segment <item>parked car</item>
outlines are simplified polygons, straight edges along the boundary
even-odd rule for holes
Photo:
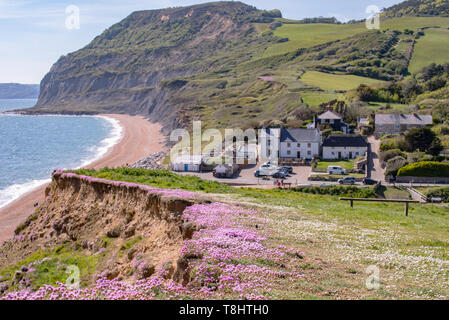
[[[261,177],[267,177],[271,175],[267,172],[263,170],[257,170],[254,172],[254,176],[258,178]]]
[[[337,182],[342,185],[354,185],[356,183],[356,179],[353,177],[346,177],[342,179],[337,180],[339,181]]]
[[[278,179],[283,179],[287,178],[287,174],[285,172],[281,171],[279,171],[275,172],[272,176],[273,178]]]
[[[283,166],[282,168],[281,166],[281,170],[288,173],[288,174],[292,174],[293,172],[293,167],[289,166]]]
[[[346,169],[341,168],[343,167],[337,166],[329,166],[327,171],[329,175],[330,174],[341,175],[345,175],[347,173]]]
[[[366,185],[375,185],[379,182],[373,179],[367,178],[366,178],[364,179],[363,180],[363,184]]]

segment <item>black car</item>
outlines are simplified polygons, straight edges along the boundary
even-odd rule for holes
[[[365,178],[364,180],[363,178],[363,184],[366,185],[375,185],[379,182],[377,181],[369,178]]]
[[[279,171],[275,173],[274,173],[272,177],[276,179],[285,179],[287,176],[285,172]]]
[[[293,167],[289,166],[283,166],[282,168],[281,166],[281,171],[287,172],[288,174],[292,174],[293,172]]]

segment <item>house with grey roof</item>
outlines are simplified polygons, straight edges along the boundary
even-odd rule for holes
[[[311,160],[315,157],[319,156],[322,142],[322,136],[319,129],[309,129],[297,128],[293,129],[279,128],[265,128],[267,129],[262,129],[259,135],[259,143],[262,147],[261,150],[267,150],[262,152],[261,159],[266,159],[277,160],[281,159],[300,160],[304,159]]]
[[[319,128],[324,125],[327,125],[331,127],[333,131],[337,131],[345,133],[349,133],[350,129],[350,128],[349,124],[345,123],[343,120],[342,116],[341,116],[335,112],[334,112],[332,107],[328,107],[328,110],[324,113],[320,115],[315,115],[313,125],[314,128]]]
[[[281,131],[280,140],[279,147],[280,145],[279,156],[282,159],[304,159],[311,160],[315,157],[317,157],[320,155],[320,151],[322,139],[321,133],[319,129],[282,129]]]
[[[343,135],[330,135],[323,143],[323,160],[351,159],[355,159],[366,154],[368,151],[368,144],[364,138],[360,135],[341,134]]]
[[[413,128],[419,128],[434,124],[432,115],[423,115],[413,114],[409,115],[401,114],[375,114],[375,134],[402,134]]]

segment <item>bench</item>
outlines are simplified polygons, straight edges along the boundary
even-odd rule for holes
[[[411,200],[394,200],[384,199],[386,200],[381,199],[377,199],[359,198],[340,198],[341,201],[350,201],[351,208],[354,208],[354,201],[367,202],[372,202],[391,203],[404,203],[405,205],[405,215],[408,216],[409,208],[409,204],[412,203],[420,203],[419,201]]]

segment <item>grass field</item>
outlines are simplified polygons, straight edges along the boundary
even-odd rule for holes
[[[302,97],[304,102],[310,106],[317,106],[330,101],[337,99],[343,101],[345,101],[345,97],[341,94],[331,93],[333,92],[311,91],[302,91],[301,94]]]
[[[288,38],[289,42],[279,43],[268,48],[264,53],[264,57],[287,53],[302,48],[307,48],[332,41],[339,40],[346,38],[361,32],[367,31],[366,27],[364,23],[359,23],[355,24],[344,24],[340,25],[326,24],[285,24],[281,27],[275,30],[274,34],[281,38]],[[381,20],[381,29],[385,31],[386,29],[403,31],[406,29],[417,30],[424,27],[437,26],[449,28],[449,18],[441,17],[403,17],[393,19]],[[266,30],[262,26],[258,26],[258,30]]]
[[[369,102],[371,103],[368,103],[367,107],[372,108],[373,113],[374,112],[383,113],[409,113],[416,112],[416,106],[412,105],[393,103],[373,102]],[[391,106],[388,109],[387,106]]]
[[[357,88],[361,84],[371,85],[384,83],[383,81],[352,75],[338,75],[325,73],[314,71],[308,71],[302,76],[301,81],[311,86],[318,87],[324,90],[329,91],[346,91],[351,90]]]
[[[410,64],[409,71],[412,74],[417,72],[432,62],[439,63],[449,63],[449,29],[426,29],[425,32],[425,36],[419,39],[418,40],[415,46],[415,50]]]
[[[354,161],[321,161],[317,163],[317,168],[328,171],[327,170],[329,166],[339,166],[347,170],[352,170],[354,167]]]
[[[346,38],[358,33],[367,30],[361,24],[345,25],[319,24],[284,24],[283,26],[275,30],[274,34],[281,38],[288,38],[289,42],[280,43],[272,46],[267,49],[264,54],[264,57],[287,53],[302,48],[306,48],[336,40]]]

